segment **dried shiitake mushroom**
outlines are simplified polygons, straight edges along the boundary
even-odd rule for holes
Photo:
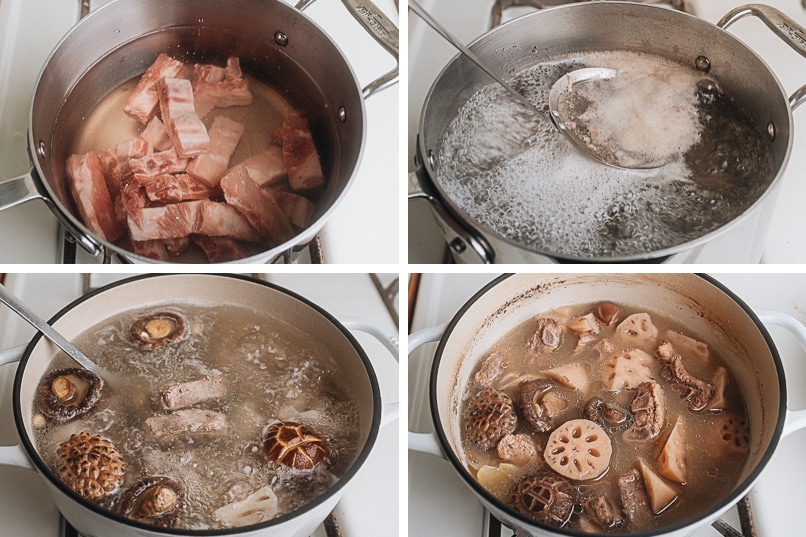
[[[465,431],[469,440],[484,450],[494,447],[505,435],[513,432],[517,424],[517,420],[512,399],[502,391],[491,387],[478,392],[469,402],[464,417]]]
[[[184,318],[176,313],[168,312],[160,312],[143,316],[135,320],[130,327],[130,334],[133,340],[137,342],[141,349],[148,350],[158,349],[176,341],[184,335],[187,329],[187,324]]]
[[[43,377],[37,391],[38,404],[42,413],[47,417],[61,423],[67,422],[85,414],[93,408],[100,398],[103,385],[103,380],[97,375],[82,368],[61,368],[53,370]]]
[[[511,488],[508,499],[508,504],[518,511],[539,521],[559,527],[565,524],[569,519],[574,509],[576,502],[575,489],[567,479],[549,472],[537,472],[521,479]]]
[[[171,527],[184,510],[185,497],[183,488],[180,484],[169,478],[161,476],[144,478],[133,485],[122,495],[117,508],[119,513],[127,518],[161,527]]]
[[[326,462],[329,456],[329,450],[324,440],[314,429],[307,425],[290,421],[274,423],[266,433],[263,444],[263,450],[268,459],[276,463],[300,470],[309,470],[314,468],[318,465]]]
[[[85,432],[73,435],[57,447],[57,458],[55,469],[57,476],[69,487],[84,498],[93,501],[99,501],[117,489],[122,482],[125,471],[125,466],[113,444],[107,440],[95,435]]]
[[[562,476],[575,480],[586,480],[598,477],[608,468],[612,454],[612,446],[611,441],[606,432],[598,424],[586,419],[574,419],[566,422],[551,433],[544,451],[544,457],[549,466]]]

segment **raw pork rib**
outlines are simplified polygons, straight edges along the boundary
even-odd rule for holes
[[[150,118],[156,113],[156,106],[158,102],[157,84],[160,79],[167,77],[177,77],[185,67],[183,63],[170,57],[166,54],[160,54],[152,65],[141,78],[124,106],[125,113],[135,118],[142,124],[146,124]]]
[[[288,240],[294,236],[294,231],[285,215],[270,192],[262,189],[251,179],[245,169],[241,168],[234,173],[228,173],[221,181],[221,187],[224,192],[226,202],[237,208],[271,245],[279,244]]]
[[[289,183],[294,191],[305,190],[310,190],[324,185],[324,178],[318,154],[314,145],[311,133],[306,120],[294,111],[288,116],[281,129],[283,158],[288,172]]]
[[[271,140],[233,167],[230,162],[244,135],[244,125],[218,113],[205,123],[201,120],[215,108],[250,105],[254,100],[237,58],[229,58],[225,67],[206,64],[194,64],[191,83],[186,65],[161,53],[138,82],[123,110],[140,123],[138,136],[103,152],[73,155],[67,161],[68,183],[80,215],[87,227],[101,238],[112,242],[126,235],[136,255],[166,262],[196,244],[213,263],[248,258],[258,247],[247,244],[276,246],[293,238],[297,231],[309,225],[317,208],[309,193],[318,196],[325,181],[308,122],[300,113],[291,112]]]
[[[91,232],[108,241],[114,241],[121,237],[125,231],[116,218],[111,198],[97,154],[93,153],[88,153],[84,155],[71,155],[67,161],[67,172],[72,196],[84,223]]]
[[[239,211],[230,205],[204,200],[183,202],[157,207],[136,209],[129,213],[128,224],[132,240],[139,241],[181,238],[195,233],[211,236],[226,236],[250,242],[260,242],[260,236]]]
[[[210,65],[194,65],[194,95],[197,114],[202,118],[206,117],[215,107],[246,106],[252,103],[252,95],[248,87],[248,81],[243,77],[238,58],[232,57],[228,59],[226,69]]]
[[[216,187],[227,170],[230,158],[242,136],[244,131],[244,125],[223,116],[215,117],[208,134],[211,142],[210,151],[195,158],[188,166],[188,173],[210,187]]]
[[[210,140],[205,126],[196,113],[191,82],[185,79],[171,78],[159,79],[158,92],[161,115],[177,153],[180,158],[186,158],[202,154],[210,149]]]

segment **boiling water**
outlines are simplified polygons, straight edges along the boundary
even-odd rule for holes
[[[669,248],[703,236],[739,216],[764,192],[775,174],[771,146],[764,133],[714,82],[693,69],[686,69],[667,60],[636,53],[612,52],[543,63],[516,75],[510,82],[532,102],[547,110],[548,96],[552,83],[572,70],[587,67],[630,65],[632,70],[646,68],[646,75],[638,86],[665,88],[662,77],[654,87],[646,81],[653,73],[688,71],[688,79],[683,82],[692,96],[681,103],[674,130],[665,134],[682,150],[669,164],[653,170],[622,170],[601,165],[580,154],[555,128],[542,119],[531,114],[496,84],[482,88],[461,108],[441,139],[435,169],[444,192],[467,214],[502,237],[531,249],[558,255],[583,258],[629,256]],[[635,132],[618,132],[623,142],[644,142]],[[681,123],[681,116],[697,123],[692,129]],[[641,147],[665,144],[639,143]]]
[[[56,447],[72,434],[84,431],[107,438],[114,444],[126,466],[125,480],[119,491],[103,500],[101,505],[112,510],[121,493],[144,476],[168,476],[184,486],[188,508],[175,527],[194,529],[222,527],[212,513],[220,507],[241,499],[269,484],[279,499],[279,515],[295,510],[327,490],[351,464],[355,457],[361,409],[341,379],[336,362],[314,337],[272,317],[255,318],[255,312],[230,306],[205,307],[183,304],[158,311],[175,311],[187,318],[190,335],[179,343],[153,351],[141,351],[128,335],[132,320],[155,309],[123,313],[83,333],[74,343],[116,377],[127,379],[125,384],[105,386],[101,400],[89,415],[64,425],[49,425],[36,431],[36,447],[47,464],[54,466]],[[157,443],[144,420],[161,412],[154,409],[154,395],[169,384],[196,380],[215,373],[222,373],[227,391],[225,398],[193,405],[225,413],[229,428],[224,438],[205,439],[192,434],[168,444]],[[320,465],[313,471],[291,471],[268,463],[260,448],[267,427],[277,419],[305,422],[323,436],[330,450],[330,466]],[[62,354],[54,358],[53,367],[73,367],[73,363]]]
[[[641,443],[621,441],[625,426],[605,428],[612,440],[613,452],[609,467],[601,477],[584,481],[571,481],[577,491],[579,500],[567,527],[586,530],[592,524],[582,511],[581,502],[593,495],[602,494],[610,496],[616,506],[621,505],[616,480],[635,467],[638,460],[643,459],[657,472],[655,462],[665,439],[678,416],[682,417],[685,427],[689,481],[682,485],[671,483],[679,495],[668,508],[650,519],[647,527],[632,527],[631,531],[645,530],[675,523],[697,514],[722,499],[737,485],[745,460],[725,458],[715,444],[715,433],[726,415],[746,418],[744,398],[727,362],[721,357],[717,347],[674,320],[650,311],[651,320],[657,329],[658,338],[638,344],[628,341],[627,348],[639,348],[651,356],[670,331],[683,334],[708,344],[708,358],[700,359],[676,346],[676,351],[682,355],[685,368],[693,376],[711,383],[719,367],[726,367],[728,377],[725,408],[719,411],[690,411],[686,402],[660,375],[661,362],[653,357],[650,361],[651,376],[663,387],[665,394],[666,424],[657,438]],[[589,380],[587,390],[557,388],[569,404],[568,408],[557,415],[552,430],[568,420],[583,418],[582,409],[590,398],[596,396],[629,409],[635,390],[609,391],[605,384],[605,365],[611,357],[625,351],[625,343],[613,337],[614,327],[604,327],[595,338],[613,341],[613,351],[600,353],[594,341],[582,350],[576,349],[578,339],[570,329],[565,328],[562,343],[551,353],[537,356],[526,348],[535,331],[537,323],[534,318],[513,329],[494,344],[487,355],[498,352],[504,356],[505,367],[492,386],[506,392],[517,405],[520,382],[542,377],[541,371],[571,363],[579,363],[585,368]],[[468,468],[474,476],[482,465],[496,466],[502,462],[494,448],[484,452],[463,437],[462,443]],[[562,324],[591,310],[589,305],[574,305],[538,315],[555,319]],[[530,434],[541,454],[550,433],[535,433],[519,418],[516,434]],[[465,403],[481,389],[470,381],[465,392]],[[540,454],[540,460],[525,467],[550,471]],[[490,491],[506,504],[508,488]],[[624,314],[619,317],[619,321],[631,313],[646,312],[621,305]],[[615,531],[624,532],[626,528],[621,526]]]

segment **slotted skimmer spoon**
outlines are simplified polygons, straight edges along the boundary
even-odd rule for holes
[[[408,7],[429,26],[454,47],[465,57],[482,70],[536,116],[548,122],[585,155],[590,159],[614,168],[633,170],[648,170],[658,168],[661,164],[653,163],[645,166],[636,162],[634,158],[620,160],[618,153],[596,145],[591,140],[585,141],[577,129],[578,122],[569,122],[561,106],[563,99],[573,91],[574,85],[613,78],[618,74],[618,70],[596,67],[578,69],[567,74],[556,81],[550,89],[548,114],[537,107],[485,65],[483,61],[439,23],[414,0],[409,0]]]
[[[83,368],[96,374],[101,377],[104,381],[108,381],[109,374],[92,361],[82,352],[73,345],[42,318],[25,305],[21,300],[9,291],[4,285],[0,284],[0,301],[6,305],[45,336],[49,340],[62,350],[73,360]]]

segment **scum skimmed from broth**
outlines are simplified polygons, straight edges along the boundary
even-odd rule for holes
[[[96,503],[116,513],[126,512],[127,492],[159,481],[180,487],[179,494],[165,493],[184,507],[176,520],[139,520],[149,523],[187,529],[225,528],[262,522],[297,509],[326,491],[347,469],[355,458],[360,410],[340,376],[335,361],[316,339],[296,328],[267,315],[256,317],[254,311],[232,306],[207,307],[185,303],[121,313],[89,329],[76,339],[76,344],[95,358],[100,366],[127,380],[123,385],[106,385],[94,409],[67,423],[46,417],[43,401],[35,401],[36,446],[43,459],[60,477],[65,463],[56,455],[60,445],[82,432],[98,436],[113,445],[122,464],[122,475]],[[269,429],[280,421],[285,432],[302,432],[297,439],[285,436],[278,447]],[[283,463],[268,460],[269,447],[282,448],[287,444],[299,447],[282,453]],[[52,368],[71,367],[69,360],[62,354],[53,359]],[[162,498],[155,493],[134,506],[159,504]],[[134,324],[137,319],[160,313],[153,325]],[[145,341],[134,340],[138,333]]]
[[[743,398],[726,362],[710,344],[671,319],[649,312],[607,302],[590,305],[574,306],[543,313],[513,329],[493,345],[477,367],[466,388],[462,420],[462,446],[468,470],[490,493],[516,511],[545,523],[590,532],[633,532],[666,526],[693,516],[722,498],[735,486],[749,449],[749,427]]]
[[[552,126],[546,125],[494,84],[482,88],[464,104],[441,138],[435,170],[440,185],[460,209],[495,233],[528,248],[552,254],[582,258],[628,256],[670,248],[705,235],[737,217],[751,205],[772,181],[774,168],[770,143],[762,129],[724,92],[715,78],[662,58],[633,52],[598,52],[541,63],[514,76],[510,83],[532,102],[547,110],[550,86],[567,72],[586,67],[608,67],[624,73],[579,93],[583,102],[574,115],[604,138],[612,134],[609,145],[639,156],[639,161],[669,160],[668,164],[652,170],[622,170],[598,164],[580,154]],[[599,140],[596,144],[606,146],[609,140]]]

